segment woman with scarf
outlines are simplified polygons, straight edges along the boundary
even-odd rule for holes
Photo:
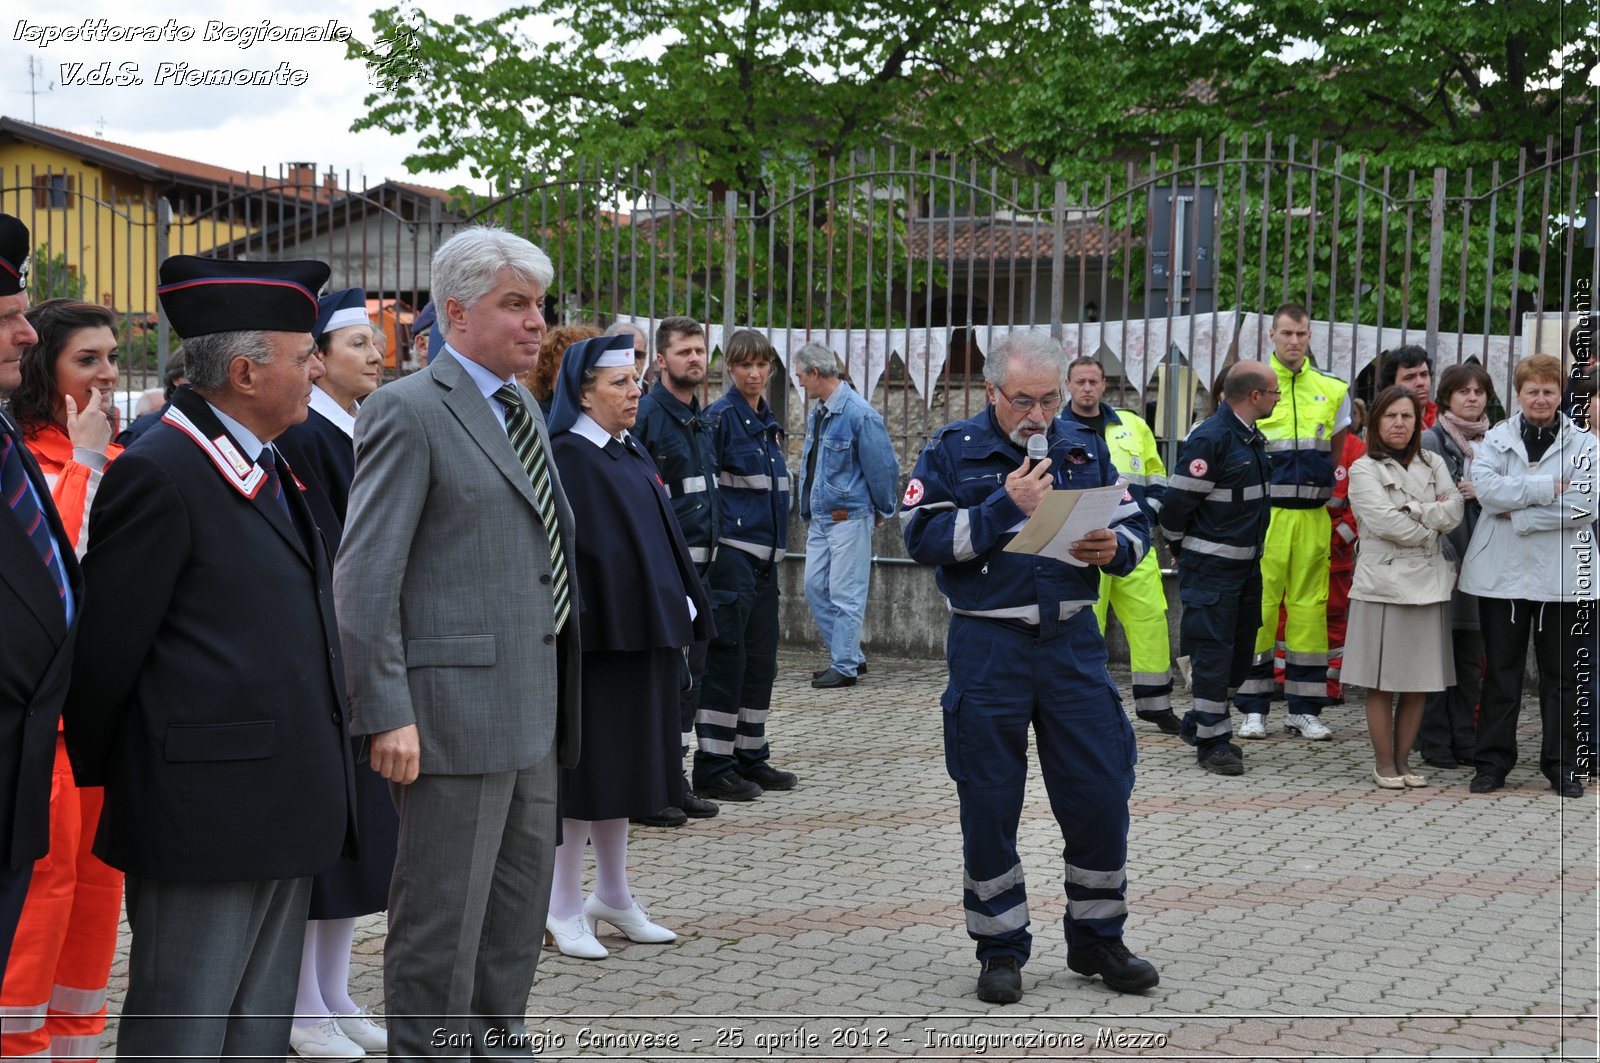
[[[1477,709],[1482,685],[1483,641],[1479,628],[1477,599],[1457,588],[1451,596],[1452,649],[1456,681],[1449,689],[1429,694],[1424,708],[1418,747],[1425,764],[1442,769],[1473,766]],[[1444,538],[1445,553],[1458,572],[1481,512],[1472,481],[1467,476],[1468,465],[1489,428],[1486,411],[1493,394],[1492,378],[1480,365],[1470,362],[1446,368],[1439,381],[1437,395],[1440,419],[1422,435],[1422,448],[1442,457],[1465,502],[1463,521]]]
[[[1596,553],[1591,526],[1595,519],[1597,439],[1576,426],[1560,409],[1566,374],[1558,357],[1536,354],[1516,364],[1513,380],[1520,411],[1490,429],[1475,449],[1468,473],[1482,510],[1462,564],[1459,589],[1477,596],[1486,661],[1474,756],[1473,793],[1500,790],[1517,759],[1516,732],[1530,634],[1538,667],[1542,736],[1539,767],[1553,791],[1564,797],[1582,797],[1577,731],[1578,691],[1571,650],[1596,599]]]
[[[556,851],[546,931],[564,955],[600,960],[608,954],[595,935],[598,922],[608,923],[633,942],[664,943],[677,939],[673,931],[653,923],[630,892],[627,874],[628,819],[682,804],[679,693],[688,675],[683,651],[691,642],[710,638],[710,608],[655,465],[630,434],[640,397],[631,336],[612,336],[576,342],[564,352],[549,425],[552,453],[563,483],[582,487],[568,492],[577,531],[571,550],[582,595],[580,622],[583,751],[578,765],[560,775],[561,842]],[[597,885],[586,901],[581,893],[584,850],[593,845]]]
[[[1427,778],[1411,773],[1407,762],[1421,719],[1426,692],[1444,690],[1454,683],[1448,605],[1455,582],[1455,568],[1444,555],[1441,538],[1460,522],[1464,502],[1441,457],[1421,450],[1422,405],[1414,393],[1395,385],[1381,391],[1372,404],[1367,437],[1367,454],[1350,466],[1349,502],[1361,532],[1353,580],[1344,681],[1367,688],[1366,717],[1376,760],[1371,780],[1381,789],[1427,786]]]

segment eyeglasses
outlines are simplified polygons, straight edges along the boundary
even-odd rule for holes
[[[1277,395],[1281,395],[1281,389],[1274,388],[1272,389],[1253,389],[1256,391],[1267,394]]]
[[[1060,393],[1052,393],[1041,398],[1034,398],[1026,396],[1013,397],[1006,394],[1002,388],[996,386],[996,391],[1005,398],[1014,410],[1025,413],[1037,407],[1047,413],[1054,411],[1062,405],[1063,397]]]

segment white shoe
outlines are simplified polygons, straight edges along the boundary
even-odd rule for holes
[[[586,917],[581,914],[562,920],[547,916],[546,929],[561,953],[571,957],[595,960],[604,959],[608,954],[607,949],[598,942]]]
[[[599,901],[596,895],[590,895],[586,900],[583,911],[584,919],[592,929],[597,922],[604,921],[618,929],[631,941],[638,943],[668,943],[676,940],[678,936],[674,932],[650,921],[644,909],[635,901],[628,910],[615,909]]]
[[[1324,725],[1318,717],[1310,714],[1291,714],[1286,716],[1284,727],[1285,731],[1296,733],[1309,740],[1320,741],[1329,739],[1332,733],[1330,729]]]
[[[1246,713],[1244,719],[1236,733],[1240,739],[1260,740],[1266,737],[1264,714],[1256,713]]]
[[[385,1028],[377,1024],[363,1008],[358,1008],[355,1012],[346,1014],[335,1014],[333,1017],[342,1033],[368,1053],[387,1053],[387,1034]]]
[[[333,1016],[327,1016],[311,1025],[292,1025],[290,1029],[290,1046],[301,1058],[320,1063],[347,1063],[364,1059],[366,1054],[362,1046],[345,1035]]]

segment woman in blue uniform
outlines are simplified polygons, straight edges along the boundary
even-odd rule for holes
[[[386,1033],[349,997],[349,962],[357,917],[385,910],[396,849],[398,821],[385,781],[365,764],[358,764],[356,778],[360,860],[343,859],[332,869],[314,878],[291,1045],[303,1058],[323,1060],[352,1060],[387,1050]],[[356,287],[321,297],[314,335],[326,374],[313,385],[307,420],[288,429],[274,442],[304,489],[304,495],[332,557],[338,550],[354,466],[353,432],[359,403],[382,383],[383,361],[366,310],[366,292]]]
[[[549,426],[553,456],[564,483],[583,486],[569,493],[577,531],[574,549],[581,603],[583,753],[577,767],[561,772],[562,844],[557,848],[547,928],[564,955],[601,960],[608,954],[595,935],[597,923],[609,923],[632,941],[662,943],[675,940],[675,933],[650,921],[630,892],[627,876],[628,820],[682,802],[678,697],[688,674],[682,649],[694,641],[709,638],[709,606],[654,463],[626,431],[635,421],[639,396],[630,336],[596,338],[573,344],[565,353]],[[582,899],[582,866],[586,842],[594,848],[597,874],[594,894]]]

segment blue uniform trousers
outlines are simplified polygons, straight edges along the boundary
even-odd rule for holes
[[[1197,746],[1197,759],[1204,759],[1215,747],[1227,744],[1232,736],[1228,704],[1249,675],[1260,617],[1261,574],[1253,565],[1248,571],[1219,570],[1201,558],[1185,557],[1179,563],[1180,598],[1183,608],[1180,626],[1180,651],[1189,657],[1194,708],[1185,714],[1180,731],[1185,740]]]
[[[765,731],[776,667],[779,627],[779,593],[775,563],[759,561],[740,550],[723,545],[709,571],[707,585],[716,631],[708,647],[703,687],[695,722],[698,745],[694,758],[693,781],[697,787],[754,767],[769,758]]]
[[[1016,841],[1027,773],[1028,728],[1032,724],[1047,794],[1065,843],[1067,911],[1064,928],[1070,949],[1121,936],[1125,917],[1128,804],[1134,777],[1135,739],[1107,670],[1105,650],[1092,611],[1087,608],[1036,635],[1001,622],[953,615],[946,646],[951,682],[942,700],[947,770],[957,785],[964,850],[963,907],[979,960],[1008,954],[1025,963],[1031,951],[1026,894]]]

